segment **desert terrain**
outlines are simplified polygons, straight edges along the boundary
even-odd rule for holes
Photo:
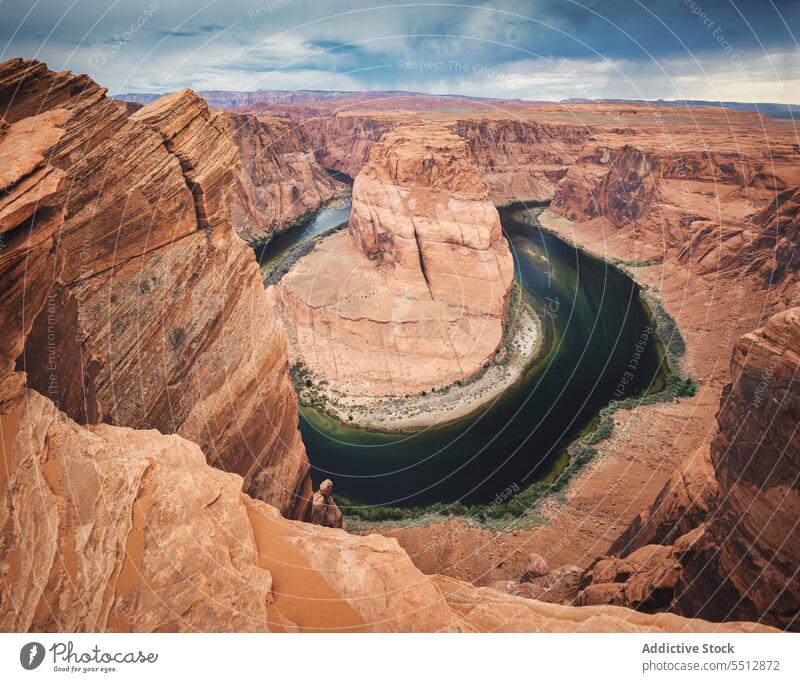
[[[12,59],[0,64],[0,276],[2,288],[0,527],[0,619],[3,631],[539,631],[740,632],[799,629],[798,524],[800,305],[797,271],[800,147],[792,123],[722,108],[444,98],[375,92],[279,96],[269,92],[199,94],[186,89],[156,97],[113,99],[89,77],[51,69],[41,62]],[[549,207],[538,217],[544,229],[627,272],[673,319],[684,344],[679,370],[696,382],[696,394],[627,401],[594,455],[557,494],[539,496],[525,515],[489,525],[458,513],[402,524],[375,523],[334,528],[312,523],[315,479],[298,424],[298,397],[291,373],[299,361],[337,392],[374,401],[472,380],[504,340],[515,263],[497,209],[518,203]],[[349,225],[321,239],[279,281],[266,287],[250,242],[267,242],[349,190],[331,170],[354,179]]]

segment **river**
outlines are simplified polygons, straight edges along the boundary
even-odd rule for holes
[[[516,278],[544,324],[546,350],[518,383],[466,420],[414,433],[399,434],[371,432],[349,426],[311,408],[301,408],[300,426],[315,481],[332,478],[338,494],[367,505],[420,506],[438,502],[488,503],[540,480],[550,480],[566,466],[565,446],[591,424],[601,407],[613,400],[661,388],[667,370],[661,347],[651,330],[650,313],[640,298],[638,285],[620,270],[589,255],[525,220],[522,207],[500,209],[502,226],[514,254]],[[279,262],[294,247],[345,222],[349,205],[322,211],[304,225],[278,236],[256,253],[262,264]]]

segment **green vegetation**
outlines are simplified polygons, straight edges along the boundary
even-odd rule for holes
[[[632,267],[632,268],[647,267],[660,264],[664,261],[661,257],[655,257],[653,258],[641,261],[632,261],[616,258],[610,260],[611,263],[617,266]]]

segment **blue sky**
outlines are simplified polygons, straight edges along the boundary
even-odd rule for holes
[[[122,92],[164,92],[186,86],[198,89],[398,89],[437,93],[553,100],[571,97],[691,99],[800,102],[800,34],[800,3],[796,0],[733,1],[727,0],[494,0],[490,2],[432,3],[282,0],[121,0],[109,2],[78,0],[0,0],[0,47],[3,59],[18,56],[44,60],[53,68],[88,73],[115,94]]]

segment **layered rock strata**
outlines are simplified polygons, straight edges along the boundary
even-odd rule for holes
[[[140,371],[146,388],[151,364],[158,363],[158,325],[180,320],[182,302],[208,299],[182,333],[173,334],[173,349],[191,343],[181,366],[214,384],[207,364],[217,338],[243,345],[236,301],[211,295],[203,283],[206,276],[257,310],[255,322],[262,334],[272,319],[247,287],[225,278],[258,273],[240,257],[245,249],[226,223],[223,194],[231,172],[212,163],[230,153],[221,122],[186,92],[129,118],[86,78],[47,72],[43,65],[15,60],[0,67],[0,98],[9,117],[0,122],[0,211],[3,344],[0,359],[0,623],[2,631],[148,631],[341,630],[749,631],[767,629],[753,624],[716,624],[665,614],[647,615],[616,607],[562,608],[419,572],[394,541],[377,536],[362,537],[283,518],[277,509],[242,492],[246,480],[208,465],[209,453],[180,435],[96,422],[102,416],[119,423],[123,408],[102,393],[111,352],[88,338],[85,326],[103,315],[102,301],[123,324],[102,338],[108,346],[126,329],[124,317],[136,297],[113,278],[138,259],[147,276],[135,281],[140,296],[159,288],[160,318],[144,317],[138,325],[140,344],[127,352],[141,355]],[[26,360],[52,322],[57,340],[71,332],[87,361],[65,368],[74,355],[67,345],[54,354],[57,382],[53,390]],[[286,359],[272,346],[275,370],[263,365],[257,349],[253,363],[273,394],[283,392]],[[167,270],[175,279],[152,280],[161,268],[147,269],[158,257],[169,263],[197,259],[196,270]],[[109,184],[109,198],[90,182],[96,172],[128,185]],[[171,386],[181,388],[186,376],[173,372]],[[75,205],[63,194],[69,186],[81,201]],[[88,243],[84,264],[74,246]],[[162,206],[151,184],[156,182],[165,194]],[[234,379],[231,394],[244,400]],[[122,366],[125,382],[136,381]],[[182,395],[167,396],[180,406]],[[98,225],[91,208],[105,219]],[[242,359],[241,372],[253,367]],[[177,228],[187,234],[170,238]]]
[[[800,159],[794,130],[788,125],[751,114],[706,107],[691,109],[691,117],[679,109],[633,104],[624,108],[603,103],[579,104],[502,103],[502,111],[485,112],[477,103],[458,116],[437,110],[427,102],[410,100],[407,111],[366,111],[363,107],[337,111],[320,102],[315,109],[287,107],[287,112],[299,121],[323,165],[356,175],[368,160],[370,149],[383,133],[417,119],[445,124],[468,141],[492,200],[499,206],[517,201],[552,201],[552,209],[565,217],[607,234],[624,233],[630,238],[625,250],[648,253],[642,260],[663,256],[678,258],[703,274],[758,272],[777,289],[774,299],[780,305],[796,304],[794,278],[785,274],[793,237],[783,231],[791,222],[793,198],[800,183]]]
[[[378,536],[364,537],[283,518],[278,510],[243,493],[243,478],[209,466],[199,446],[178,435],[104,424],[80,425],[39,391],[25,387],[26,372],[14,367],[27,345],[38,341],[40,315],[53,315],[55,327],[79,334],[78,303],[61,279],[65,264],[54,233],[69,209],[60,193],[69,174],[47,164],[45,151],[63,138],[70,111],[0,124],[0,158],[11,160],[3,168],[0,212],[4,247],[0,259],[4,343],[0,379],[0,624],[2,631],[215,631],[358,630],[405,631],[524,630],[748,631],[760,628],[749,623],[722,626],[670,616],[645,616],[616,608],[556,610],[551,606],[422,575],[395,541]],[[207,219],[214,220],[215,194],[202,184],[193,200],[203,202]],[[199,184],[205,174],[188,149],[182,163]],[[22,122],[29,144],[20,156],[16,135]],[[74,401],[61,391],[52,396],[74,410]],[[169,130],[168,116],[155,129]],[[179,142],[179,131],[168,138]],[[218,267],[209,258],[206,268]]]
[[[292,357],[347,395],[404,395],[443,386],[472,377],[491,357],[501,341],[513,274],[512,258],[495,209],[464,140],[441,127],[402,127],[384,135],[371,151],[370,161],[355,180],[349,229],[324,239],[311,254],[301,259],[279,284],[279,293],[289,328]]]
[[[521,201],[550,201],[555,191],[555,187],[578,157],[583,144],[590,134],[586,126],[544,123],[528,119],[515,113],[510,113],[505,118],[492,117],[446,118],[439,123],[466,140],[494,205],[505,205]],[[370,150],[383,134],[408,123],[413,116],[409,113],[380,112],[369,114],[357,111],[328,114],[315,111],[313,116],[295,113],[319,160],[326,167],[338,170],[355,177],[369,160]],[[418,117],[432,119],[432,114],[422,111]]]
[[[579,157],[556,187],[551,208],[573,222],[582,223],[612,238],[619,232],[640,252],[673,260],[701,275],[731,277],[758,275],[752,286],[758,289],[775,289],[770,301],[785,306],[796,305],[799,301],[792,269],[796,238],[797,188],[800,183],[800,153],[782,128],[763,130],[760,141],[754,131],[756,120],[729,121],[727,131],[717,123],[696,132],[679,127],[649,137],[646,130],[621,140],[609,131],[594,137],[582,147]],[[727,132],[730,139],[719,137]]]
[[[354,179],[369,160],[372,146],[386,133],[403,123],[403,119],[390,114],[384,115],[361,115],[342,112],[337,113],[306,116],[306,111],[299,117],[302,129],[309,142],[310,146],[322,166],[344,173]]]
[[[42,63],[13,60],[0,66],[0,103],[4,112],[3,143],[14,163],[6,166],[3,224],[5,247],[2,257],[8,263],[3,314],[34,333],[24,352],[19,338],[7,350],[3,364],[26,373],[29,385],[42,391],[78,422],[108,421],[118,425],[155,428],[164,433],[179,433],[200,445],[210,463],[243,476],[247,490],[293,516],[306,516],[311,501],[309,467],[297,427],[297,403],[287,375],[287,357],[283,329],[265,294],[252,252],[235,234],[229,222],[227,199],[240,166],[224,112],[210,112],[204,102],[188,89],[157,100],[130,115],[87,77],[49,71]],[[39,344],[51,327],[57,343],[46,358]],[[28,141],[26,155],[18,156],[20,135]],[[17,247],[30,253],[16,260]]]
[[[287,119],[254,114],[227,113],[231,129],[241,160],[241,171],[236,180],[236,186],[230,202],[231,220],[238,234],[247,241],[261,240],[287,228],[294,222],[319,208],[336,197],[346,194],[346,187],[335,180],[319,165],[300,128]]]
[[[557,184],[576,160],[583,144],[591,133],[583,126],[542,123],[523,119],[512,114],[507,118],[501,119],[489,118],[477,119],[473,118],[458,120],[454,125],[454,131],[467,140],[493,201],[497,205],[505,205],[517,202],[545,202],[552,198]]]

